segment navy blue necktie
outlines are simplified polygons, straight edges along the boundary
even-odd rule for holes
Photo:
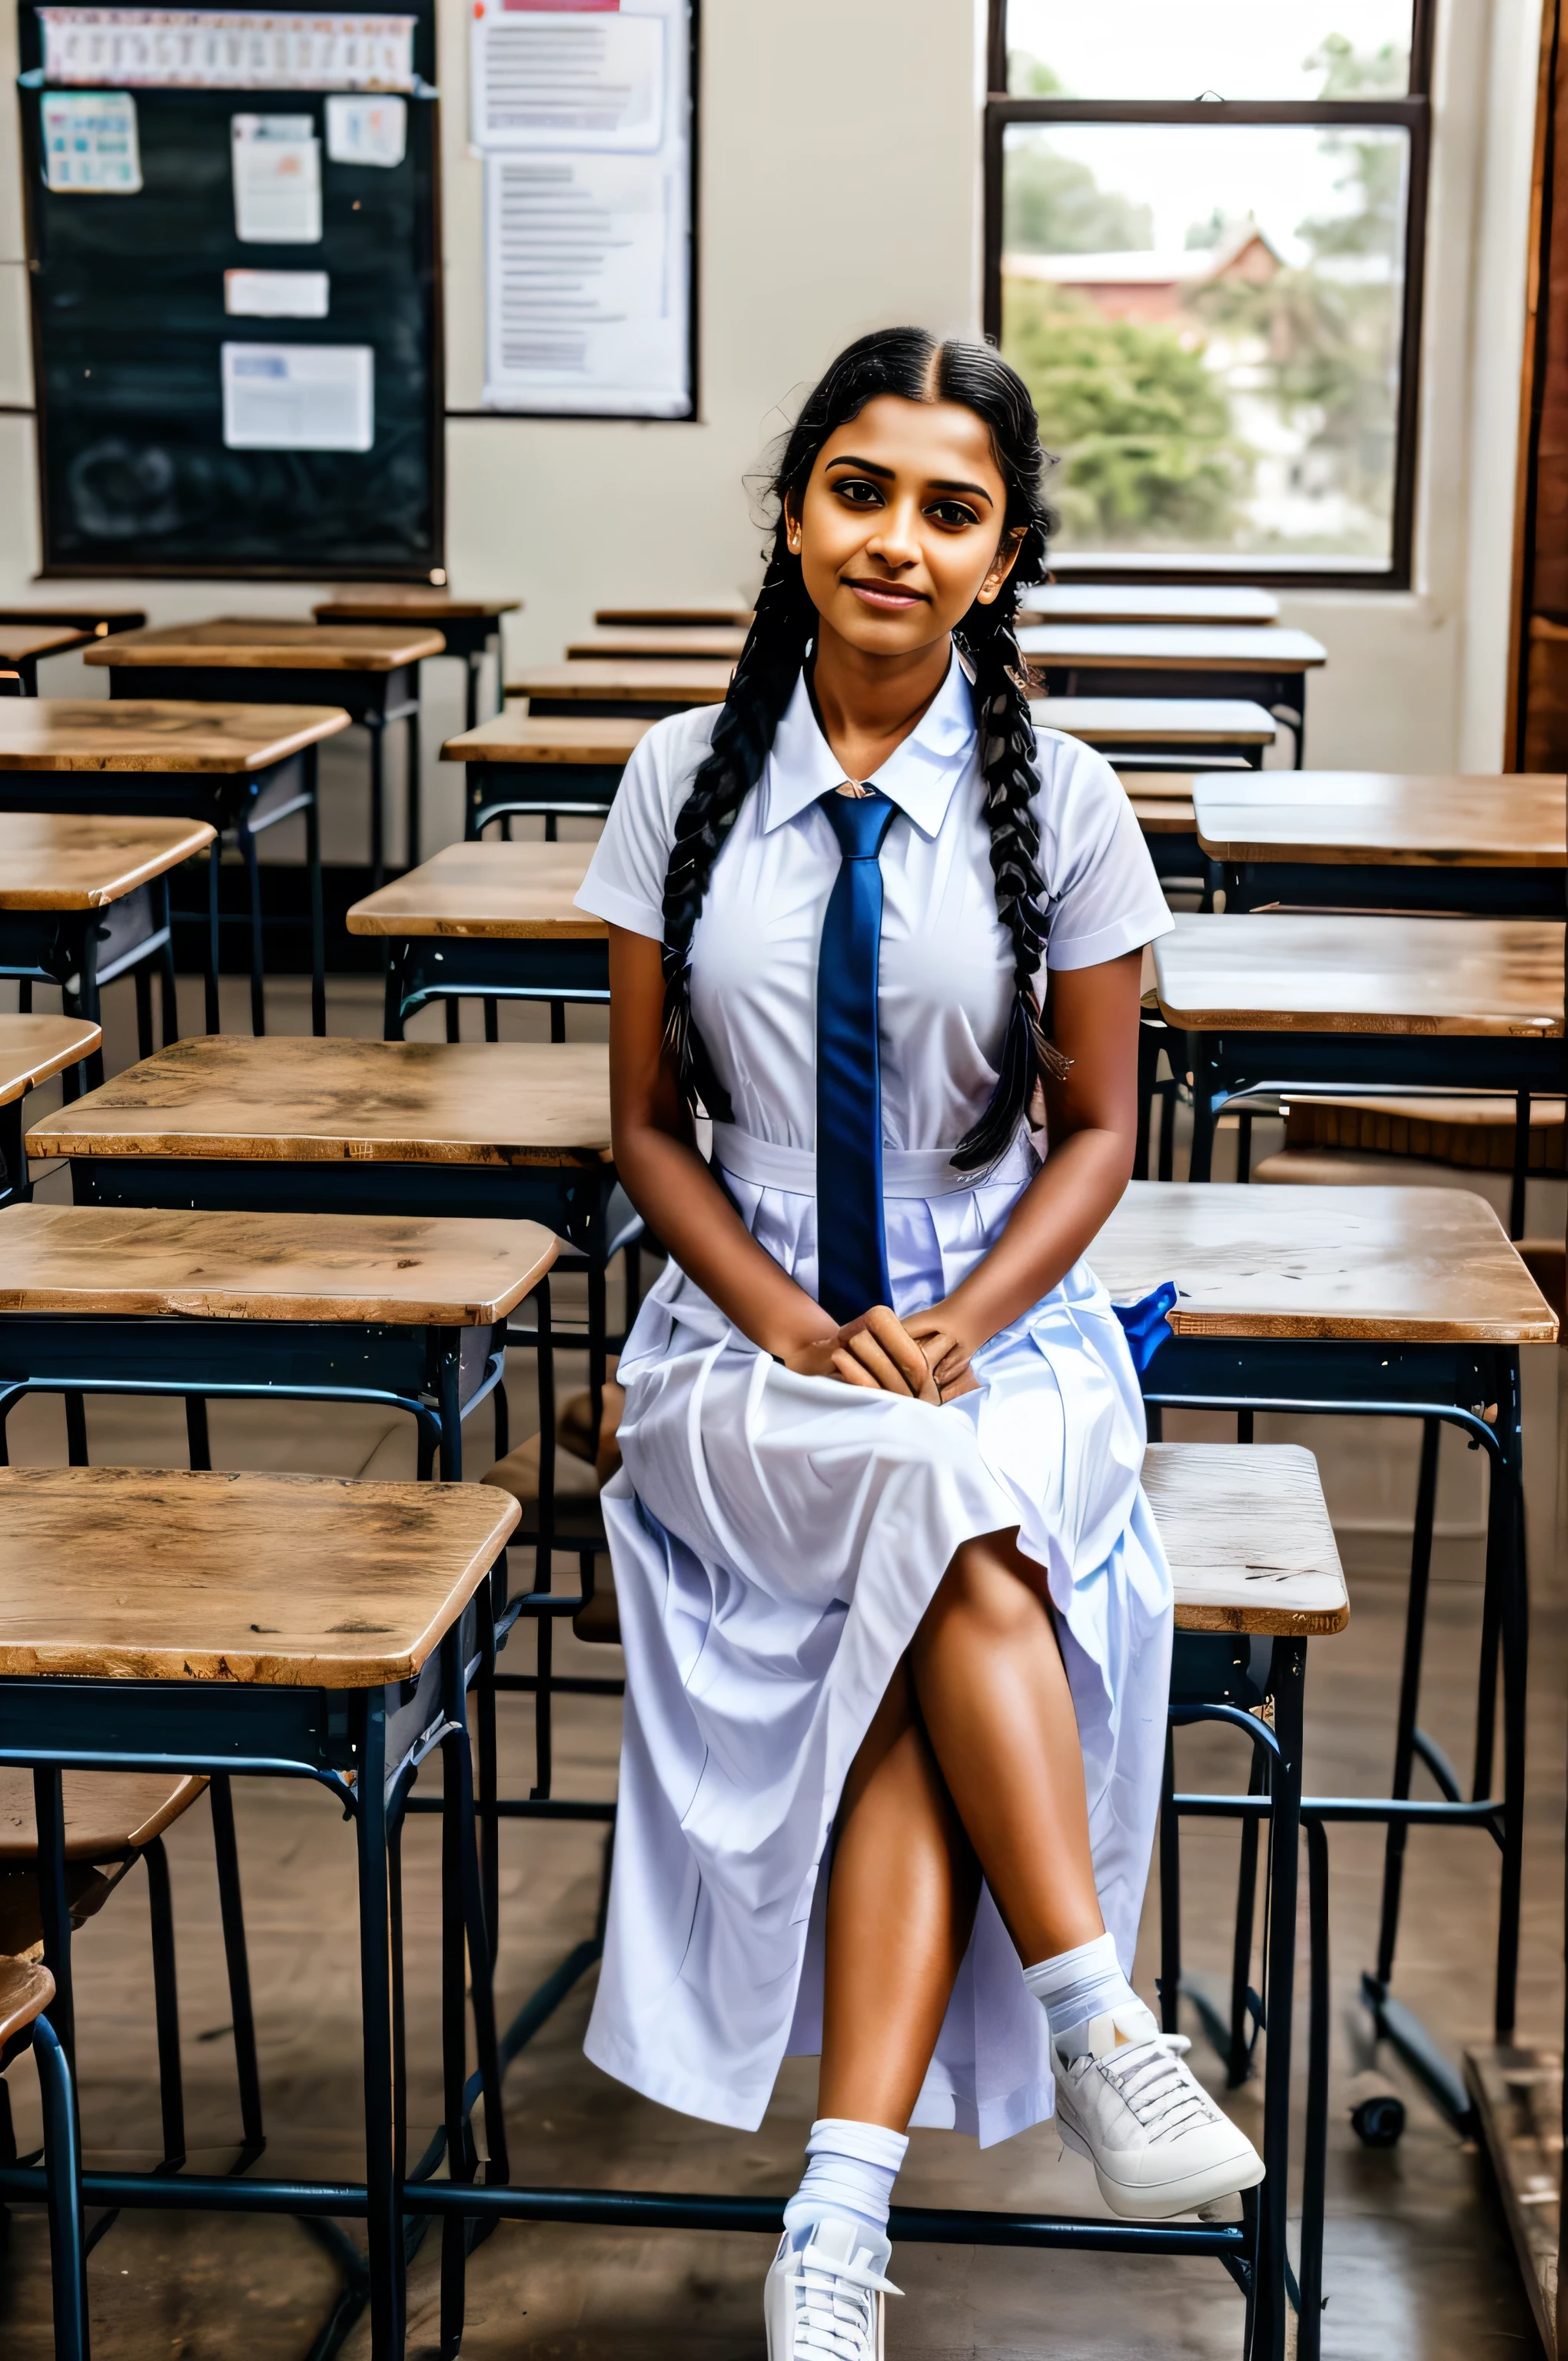
[[[833,791],[820,802],[844,856],[828,904],[819,949],[817,1001],[817,1189],[820,1304],[840,1324],[891,1299],[883,1221],[878,992],[883,895],[879,853],[894,813],[894,804],[875,790],[858,796]]]

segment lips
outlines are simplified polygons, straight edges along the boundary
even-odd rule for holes
[[[896,586],[868,582],[849,581],[845,586],[868,607],[885,613],[904,613],[923,602],[920,595]]]

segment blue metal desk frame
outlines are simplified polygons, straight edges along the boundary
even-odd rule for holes
[[[21,1013],[30,1010],[32,987],[40,983],[60,989],[64,1013],[101,1023],[101,988],[126,972],[135,975],[139,1056],[152,1055],[151,966],[156,960],[160,973],[163,1046],[179,1039],[177,994],[167,875],[150,880],[108,906],[86,909],[0,909],[0,975],[17,980]],[[79,1067],[64,1070],[63,1086],[68,1101],[102,1082],[102,1049]]]
[[[465,836],[467,840],[478,840],[488,824],[500,822],[503,838],[510,840],[512,817],[543,816],[546,841],[556,841],[558,820],[561,817],[603,818],[623,776],[623,765],[558,763],[527,763],[470,761],[466,763]]]
[[[203,819],[236,842],[247,867],[251,906],[251,1000],[253,1033],[266,1032],[259,873],[255,838],[297,813],[304,814],[311,901],[313,959],[313,1032],[325,1033],[324,950],[317,787],[317,746],[313,743],[272,764],[247,773],[0,770],[0,811],[82,813]],[[219,957],[218,862],[214,848],[208,854],[208,885],[205,1030],[220,1031],[218,995]],[[190,697],[190,689],[161,693]]]
[[[1303,769],[1307,675],[1317,667],[1299,661],[1273,672],[1198,668],[1190,665],[1175,669],[1120,666],[1113,662],[1064,665],[1029,653],[1027,628],[1021,640],[1033,689],[1037,683],[1047,696],[1244,700],[1259,704],[1292,732],[1295,770]]]
[[[1559,920],[1568,917],[1568,862],[1558,867],[1484,866],[1435,860],[1405,863],[1234,862],[1218,860],[1201,850],[1198,858],[1210,870],[1212,884],[1224,888],[1227,912],[1248,912],[1277,907],[1294,909],[1341,909],[1485,916]]]

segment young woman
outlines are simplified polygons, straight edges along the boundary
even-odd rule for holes
[[[760,2122],[785,2051],[820,2052],[819,2116],[764,2295],[771,2361],[880,2356],[890,2192],[912,2122],[1002,2140],[1057,2111],[1117,2213],[1157,2217],[1255,2183],[1262,2161],[1204,2094],[1128,1982],[1157,1803],[1169,1662],[1169,1576],[1138,1481],[1146,1427],[1126,1337],[1084,1256],[1132,1170],[1141,948],[1171,923],[1123,790],[1102,758],[1032,722],[1013,623],[1017,588],[1046,566],[1041,448],[1026,389],[991,349],[896,329],[852,345],[806,401],[777,470],[777,532],[753,626],[724,705],[658,724],[631,759],[578,901],[610,922],[613,1145],[621,1181],[671,1257],[621,1356],[623,1468],[603,1496],[629,1672],[620,1813],[605,1959],[587,2051],[604,2070],[667,2105],[748,2130]],[[697,1107],[712,1121],[711,1161],[698,1148]]]

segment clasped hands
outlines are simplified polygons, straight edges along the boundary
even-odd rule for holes
[[[978,1387],[970,1364],[979,1343],[963,1336],[950,1304],[938,1304],[900,1319],[887,1305],[878,1305],[828,1334],[784,1354],[784,1366],[798,1374],[826,1378],[867,1389],[881,1390],[939,1405]]]

